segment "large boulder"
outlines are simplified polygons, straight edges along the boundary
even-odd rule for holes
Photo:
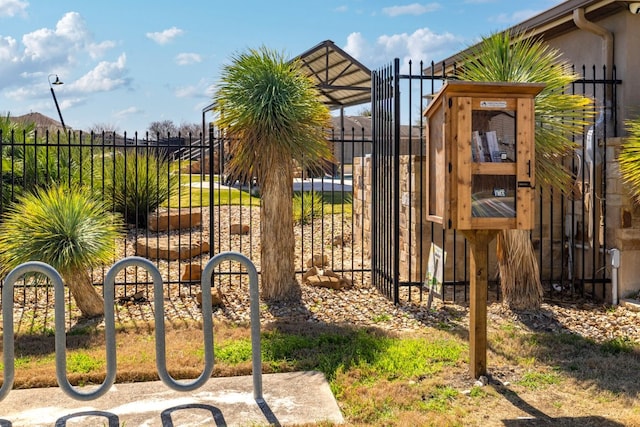
[[[201,242],[183,236],[179,241],[178,236],[172,236],[168,239],[154,239],[154,238],[139,240],[136,244],[136,255],[152,259],[179,260],[185,260],[190,259],[208,252],[210,248],[209,243],[205,241]]]
[[[202,222],[202,213],[200,208],[172,208],[159,210],[151,214],[148,219],[148,228],[150,231],[159,232],[174,230],[188,229],[200,226]]]

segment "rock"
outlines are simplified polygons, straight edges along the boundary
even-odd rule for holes
[[[328,265],[328,257],[325,253],[325,255],[317,255],[317,254],[307,261],[306,265],[310,268],[315,266],[316,267],[323,267]]]
[[[118,304],[123,305],[129,305],[131,304],[147,302],[148,301],[144,294],[144,291],[138,291],[132,295],[128,296],[119,297],[117,300]]]
[[[200,264],[192,263],[184,266],[184,270],[180,281],[189,282],[197,282],[201,280],[202,267]]]
[[[343,288],[342,284],[339,278],[334,277],[330,276],[318,275],[314,275],[307,278],[307,282],[309,285],[329,288],[339,290]]]
[[[231,224],[230,227],[230,234],[234,235],[245,235],[249,234],[250,230],[249,226],[245,224]]]
[[[474,386],[479,387],[483,387],[487,385],[488,383],[488,378],[485,376],[481,376],[478,378],[479,379],[475,381]]]
[[[212,306],[213,307],[219,306],[223,305],[222,296],[222,294],[219,288],[214,288],[211,290]],[[201,306],[202,305],[202,301],[203,293],[199,291],[196,295],[196,299],[197,303]]]
[[[324,270],[313,267],[302,275],[302,283],[314,286],[330,288],[335,290],[339,290],[351,287],[351,281],[338,275],[330,270]]]
[[[339,246],[341,247],[347,245],[351,243],[351,236],[349,235],[341,235],[334,237],[332,240],[332,245],[337,247]]]
[[[181,209],[175,208],[174,208],[157,211],[151,214],[148,219],[148,229],[151,231],[168,231],[173,230],[188,229],[200,226],[202,222],[202,213],[200,208],[183,208]]]
[[[178,244],[178,236],[173,236],[168,240],[164,239],[160,240],[154,239],[140,240],[136,242],[136,255],[151,259],[184,260],[193,258],[209,251],[209,242],[200,242],[193,240],[190,243],[188,238],[183,237]]]

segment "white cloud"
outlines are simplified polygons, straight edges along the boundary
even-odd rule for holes
[[[87,100],[85,97],[76,97],[72,98],[66,97],[60,100],[59,99],[60,105],[60,109],[63,111],[76,106],[86,104]]]
[[[67,12],[56,24],[55,29],[41,28],[23,35],[21,41],[23,46],[16,46],[15,42],[5,38],[4,43],[0,42],[0,49],[5,54],[8,45],[12,46],[11,54],[13,62],[21,63],[23,68],[30,69],[52,68],[56,66],[69,66],[75,63],[81,55],[87,54],[93,59],[103,55],[105,51],[114,47],[115,43],[111,41],[105,41],[95,44],[86,22],[78,12]],[[0,74],[3,74],[4,65],[0,64]]]
[[[416,3],[400,6],[392,6],[383,8],[382,11],[385,14],[392,17],[403,15],[420,15],[440,9],[440,4],[436,3],[422,4]]]
[[[26,16],[26,10],[29,5],[29,3],[25,1],[17,0],[0,0],[0,17],[4,16],[8,17],[12,17],[17,15]]]
[[[490,18],[489,21],[494,23],[505,24],[516,24],[524,21],[542,12],[541,10],[524,9],[524,10],[516,11],[510,14],[505,14],[503,13]]]
[[[109,91],[129,86],[131,82],[126,76],[127,72],[126,65],[126,56],[123,52],[115,62],[100,61],[94,68],[77,80],[70,84],[70,90],[82,93],[87,93]]]
[[[364,38],[361,33],[353,33],[348,36],[344,50],[362,62],[373,68],[381,66],[389,62],[389,58],[399,57],[404,68],[410,58],[416,67],[416,61],[427,61],[438,60],[442,57],[459,50],[464,42],[463,38],[447,33],[437,34],[426,28],[421,28],[410,34],[406,33],[380,36],[375,42],[371,43]]]
[[[346,5],[342,5],[337,7],[333,10],[336,12],[343,13],[348,11],[348,6]]]
[[[194,53],[181,53],[176,56],[175,60],[178,65],[188,65],[201,62],[203,60],[202,59],[201,55]]]
[[[98,43],[91,43],[87,45],[87,50],[89,54],[92,59],[96,59],[104,56],[105,52],[115,47],[116,43],[112,41],[105,41]]]
[[[125,109],[118,111],[113,114],[114,117],[119,119],[121,118],[125,118],[131,115],[141,114],[145,112],[140,108],[131,106]]]
[[[21,100],[41,98],[46,91],[47,82],[45,78],[50,73],[57,73],[63,81],[70,80],[72,76],[96,65],[95,60],[117,45],[109,40],[99,42],[95,41],[84,18],[78,12],[67,12],[56,23],[54,28],[43,27],[22,35],[19,39],[10,36],[0,37],[0,90],[8,97],[22,96]],[[67,84],[64,90],[69,91],[71,85]],[[0,0],[0,5],[6,4],[6,0]]]
[[[0,63],[5,61],[12,62],[17,62],[19,53],[18,52],[18,48],[17,41],[11,37],[7,36],[5,37],[0,37]]]
[[[160,32],[149,32],[145,34],[148,38],[161,45],[167,44],[168,43],[178,36],[182,35],[184,31],[174,26],[170,28]]]
[[[212,95],[211,86],[208,79],[201,79],[197,84],[179,87],[174,90],[174,95],[179,98],[196,98],[209,97]]]

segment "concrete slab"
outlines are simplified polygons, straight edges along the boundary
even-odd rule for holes
[[[212,378],[201,388],[191,392],[179,392],[171,390],[160,381],[152,382],[116,384],[103,397],[87,402],[73,400],[57,388],[12,390],[0,404],[0,427],[19,426],[94,426],[161,427],[178,426],[183,427],[209,425],[224,426],[257,426],[301,424],[328,421],[341,425],[344,421],[337,403],[323,374],[314,371],[263,375],[263,401],[257,402],[253,396],[252,376]]]

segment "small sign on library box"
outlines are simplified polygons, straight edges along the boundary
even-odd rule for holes
[[[444,270],[444,265],[446,253],[443,249],[433,243],[431,243],[427,267],[427,271],[425,281],[425,286],[429,287],[428,307],[429,309],[434,294],[441,297],[443,294]]]

